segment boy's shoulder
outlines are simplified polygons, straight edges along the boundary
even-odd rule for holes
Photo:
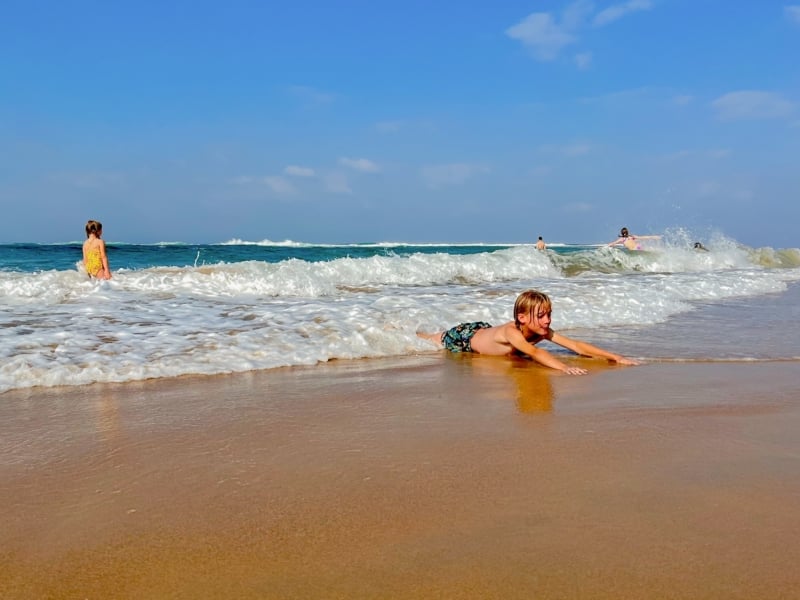
[[[503,336],[507,338],[507,334],[511,331],[517,331],[516,323],[513,321],[509,321],[496,326],[496,328]]]

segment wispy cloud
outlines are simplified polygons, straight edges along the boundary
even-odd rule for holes
[[[695,186],[693,193],[694,196],[700,198],[706,198],[714,196],[721,190],[722,186],[718,181],[713,180],[699,181]]]
[[[236,185],[258,185],[267,187],[274,193],[280,195],[290,195],[296,193],[296,190],[289,180],[281,176],[263,176],[259,177],[249,176],[239,176],[232,179],[231,182]]]
[[[613,5],[603,10],[596,14],[592,22],[593,27],[602,27],[620,19],[628,14],[651,9],[654,4],[649,0],[630,0],[627,2]]]
[[[300,177],[314,177],[316,172],[312,168],[293,165],[285,166],[284,173],[291,176]]]
[[[475,176],[482,173],[486,173],[490,170],[486,165],[459,163],[435,165],[422,167],[420,171],[422,177],[428,186],[435,188],[452,185],[460,185]]]
[[[357,171],[374,173],[380,171],[380,167],[374,162],[364,158],[355,158],[341,157],[339,160],[339,164],[341,165]]]
[[[553,172],[553,168],[548,165],[539,165],[531,168],[530,174],[535,177],[544,177],[548,175]]]
[[[719,149],[699,150],[684,149],[662,156],[663,160],[668,161],[690,160],[695,161],[699,158],[701,159],[705,158],[717,160],[723,159],[731,155],[731,150],[727,148],[717,148]]]
[[[589,212],[593,210],[593,205],[585,202],[577,202],[565,204],[562,208],[563,212],[574,213],[584,213]]]
[[[575,0],[562,11],[562,15],[561,22],[562,26],[570,30],[576,30],[584,26],[591,15],[594,11],[594,3],[590,0]]]
[[[794,111],[796,105],[779,94],[762,91],[745,90],[727,93],[711,102],[711,106],[717,112],[717,117],[723,120],[764,119],[789,117]]]
[[[531,50],[535,58],[541,61],[547,61],[555,59],[564,47],[577,41],[577,37],[565,27],[557,23],[549,13],[533,13],[515,25],[507,29],[505,33],[511,38],[520,42]]]
[[[579,98],[579,102],[589,104],[593,104],[597,103],[614,105],[633,101],[638,102],[651,97],[655,94],[655,89],[646,86],[645,87],[633,88],[624,90],[620,90],[594,96],[590,96]]]
[[[539,151],[551,155],[561,155],[569,157],[575,157],[588,154],[591,150],[591,145],[586,142],[576,142],[571,144],[557,145],[544,145],[539,147]]]
[[[731,150],[727,148],[720,148],[718,149],[714,149],[706,151],[706,156],[713,159],[721,159],[730,156]]]
[[[791,21],[796,24],[800,25],[800,5],[785,5],[784,10],[785,16]]]
[[[289,85],[286,89],[289,94],[303,102],[307,106],[317,106],[330,104],[338,98],[338,94],[324,91],[308,86],[296,85]]]
[[[375,129],[377,132],[386,134],[399,132],[402,127],[402,121],[383,121],[375,124]]]
[[[577,67],[582,70],[588,69],[591,65],[592,59],[592,52],[586,52],[584,53],[580,53],[575,55],[574,60]]]
[[[332,193],[343,194],[348,194],[352,193],[352,189],[350,187],[348,179],[345,173],[338,171],[334,171],[327,174],[323,177],[323,182],[327,191]]]
[[[591,149],[590,145],[586,143],[578,143],[564,146],[561,150],[564,155],[570,157],[581,156],[589,153]]]
[[[577,101],[583,104],[602,105],[612,108],[642,106],[666,106],[679,107],[688,106],[697,100],[691,95],[678,93],[673,89],[648,86],[613,91],[598,95],[578,98]]]
[[[282,195],[293,194],[296,190],[292,184],[282,176],[266,176],[262,178],[261,182],[272,190],[274,193]]]
[[[86,171],[88,172],[62,172],[51,174],[48,178],[61,184],[83,189],[101,189],[115,187],[122,185],[126,180],[125,174],[114,172]]]
[[[653,5],[652,0],[633,0],[613,5],[595,14],[594,4],[589,0],[577,0],[566,7],[563,11],[560,19],[548,12],[539,12],[530,14],[518,23],[506,29],[505,34],[509,37],[520,42],[529,49],[538,61],[551,61],[556,59],[565,47],[578,42],[580,31],[588,25],[597,28],[603,27],[620,19],[629,14],[651,9]],[[591,60],[591,53],[581,53],[576,55],[575,62],[578,68],[587,68]]]

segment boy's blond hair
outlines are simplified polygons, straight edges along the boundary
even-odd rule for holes
[[[547,295],[536,290],[527,290],[519,295],[515,301],[514,310],[514,318],[516,326],[520,328],[519,314],[531,314],[536,308],[540,307],[549,312],[552,308],[552,303]]]

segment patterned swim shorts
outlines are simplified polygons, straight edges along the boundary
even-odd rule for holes
[[[482,322],[473,322],[469,323],[463,323],[452,328],[446,331],[442,334],[442,343],[444,347],[452,352],[472,352],[471,340],[477,330],[491,327],[490,323]]]

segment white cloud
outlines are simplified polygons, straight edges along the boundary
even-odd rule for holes
[[[685,149],[674,152],[664,157],[668,160],[676,160],[686,158],[694,155],[696,153],[692,150]]]
[[[716,159],[721,159],[730,156],[732,150],[725,148],[716,149],[710,150],[706,153],[709,158]]]
[[[591,204],[584,202],[579,202],[575,203],[570,203],[563,206],[562,209],[563,211],[571,213],[582,213],[589,212],[593,210],[593,206]]]
[[[332,103],[337,99],[338,95],[334,93],[322,91],[309,86],[291,85],[286,88],[291,95],[301,100],[308,106],[318,106]]]
[[[564,27],[557,24],[549,13],[532,13],[520,22],[507,29],[505,33],[511,38],[519,41],[525,46],[531,49],[535,57],[543,62],[555,59],[564,47],[575,42],[577,38]]]
[[[101,189],[120,186],[125,182],[126,178],[124,174],[112,172],[89,171],[87,172],[61,172],[52,174],[49,178],[62,184],[84,189]]]
[[[631,0],[620,4],[613,5],[599,12],[594,18],[592,22],[593,26],[598,27],[602,27],[611,23],[631,13],[651,9],[653,5],[651,0]]]
[[[693,150],[685,149],[662,156],[663,160],[670,161],[675,161],[687,159],[696,162],[699,157],[700,159],[707,158],[717,160],[723,159],[731,155],[731,150],[727,148],[717,148],[719,149],[699,150]]]
[[[400,130],[403,122],[397,121],[383,121],[375,124],[375,129],[380,133],[394,133]]]
[[[315,172],[312,168],[304,167],[294,165],[290,165],[284,168],[284,173],[291,176],[302,177],[315,177]]]
[[[536,177],[543,177],[552,173],[553,169],[550,165],[538,165],[531,170],[530,174]]]
[[[282,195],[294,194],[296,191],[292,184],[282,176],[266,176],[261,178],[260,182],[270,188],[274,193]]]
[[[784,7],[784,11],[787,18],[800,26],[800,5],[787,5]]]
[[[576,54],[574,58],[576,66],[582,70],[588,69],[591,64],[592,60],[592,54],[593,53],[589,52],[582,53]]]
[[[328,192],[342,194],[348,194],[352,193],[347,177],[344,173],[337,171],[333,171],[333,172],[326,174],[323,179],[325,188]]]
[[[245,176],[238,176],[229,181],[236,185],[262,185],[267,187],[273,192],[280,195],[288,195],[296,193],[296,189],[288,180],[281,176],[265,176],[261,177]]]
[[[588,18],[594,10],[594,6],[592,0],[577,0],[565,8],[562,14],[562,18],[561,23],[563,27],[569,30],[576,30],[585,25]]]
[[[654,88],[646,87],[634,88],[607,93],[600,95],[580,98],[579,101],[586,104],[607,104],[618,105],[624,103],[638,103],[651,98],[655,91]]]
[[[422,177],[430,187],[436,188],[448,185],[459,185],[464,183],[471,178],[478,174],[489,172],[489,168],[483,165],[468,164],[462,163],[453,163],[455,164],[435,165],[423,167],[420,172]]]
[[[367,159],[363,158],[354,159],[354,158],[343,157],[339,159],[339,163],[343,166],[362,172],[379,172],[380,168],[377,164]]]
[[[726,94],[714,100],[711,105],[717,112],[718,118],[726,120],[782,118],[790,116],[794,111],[795,105],[779,94],[761,91],[739,91]]]
[[[576,142],[576,143],[561,145],[544,145],[539,147],[539,151],[548,154],[558,154],[569,157],[575,157],[587,154],[591,151],[591,145],[586,142]]]
[[[518,23],[508,28],[505,32],[507,36],[520,42],[531,50],[535,58],[541,61],[548,61],[556,59],[563,48],[578,41],[578,32],[584,27],[594,11],[594,6],[591,0],[578,0],[565,7],[559,22],[551,13],[543,12],[532,13]],[[593,27],[602,27],[619,19],[628,14],[649,9],[653,6],[652,0],[629,0],[626,2],[614,5],[596,14],[591,23]],[[575,60],[579,68],[587,68],[592,57],[590,52],[576,55]]]
[[[699,182],[695,187],[694,194],[696,197],[703,198],[714,196],[721,190],[721,186],[719,182],[711,180]]]
[[[591,149],[590,145],[586,143],[577,143],[562,147],[562,153],[567,156],[571,157],[584,155],[589,153]]]

